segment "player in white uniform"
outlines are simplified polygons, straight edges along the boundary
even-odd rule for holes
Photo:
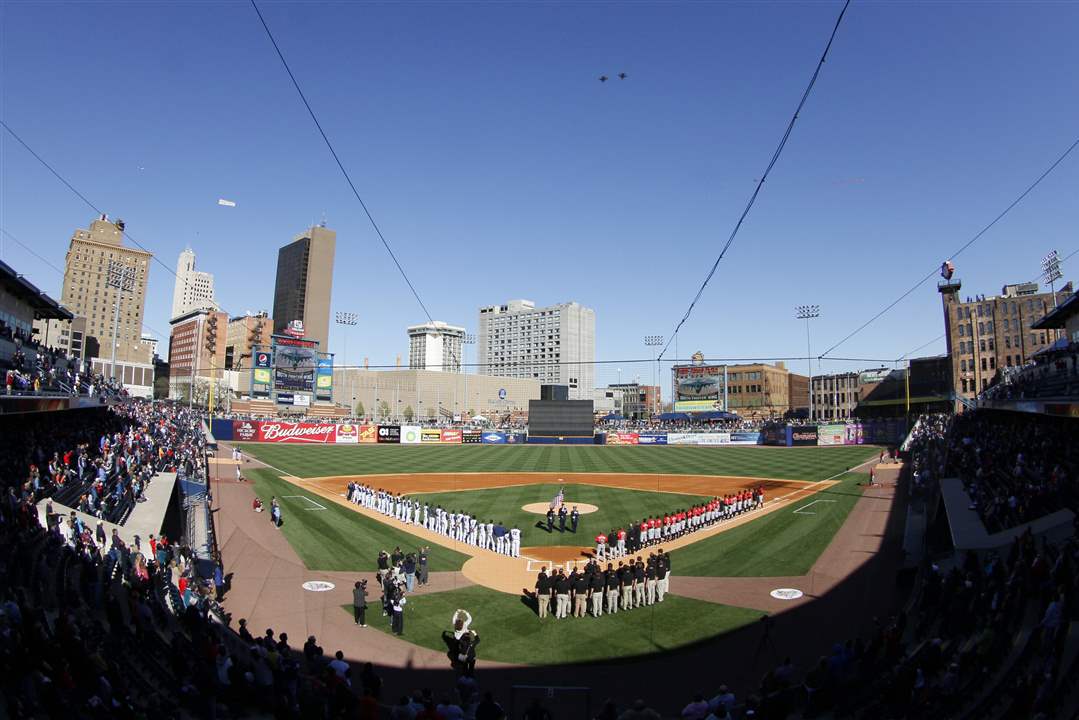
[[[513,527],[509,532],[510,540],[510,555],[513,557],[520,557],[520,544],[521,532],[517,527]]]

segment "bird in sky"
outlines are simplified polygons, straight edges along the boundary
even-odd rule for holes
[[[628,77],[626,73],[622,72],[618,74],[619,79],[622,80],[626,79]]]
[[[605,83],[609,78],[605,75],[601,75],[600,77],[599,75],[599,80],[601,83]]]

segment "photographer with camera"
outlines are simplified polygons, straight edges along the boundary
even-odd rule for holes
[[[354,617],[355,624],[361,627],[367,627],[365,619],[365,615],[367,607],[367,580],[363,579],[356,582],[354,586],[353,595]]]

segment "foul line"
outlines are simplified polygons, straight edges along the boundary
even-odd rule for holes
[[[807,508],[817,503],[834,503],[837,501],[831,500],[821,499],[817,499],[793,511],[792,510],[793,514],[810,514],[815,515],[815,512],[805,512],[806,508]]]
[[[306,508],[308,510],[327,510],[327,508],[319,503],[313,500],[308,497],[300,495],[292,495],[290,496],[282,496],[283,499],[289,499],[296,498],[303,499],[315,506]]]

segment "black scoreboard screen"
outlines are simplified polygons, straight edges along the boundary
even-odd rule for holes
[[[593,402],[589,400],[529,400],[528,435],[540,437],[574,437],[593,436]]]

